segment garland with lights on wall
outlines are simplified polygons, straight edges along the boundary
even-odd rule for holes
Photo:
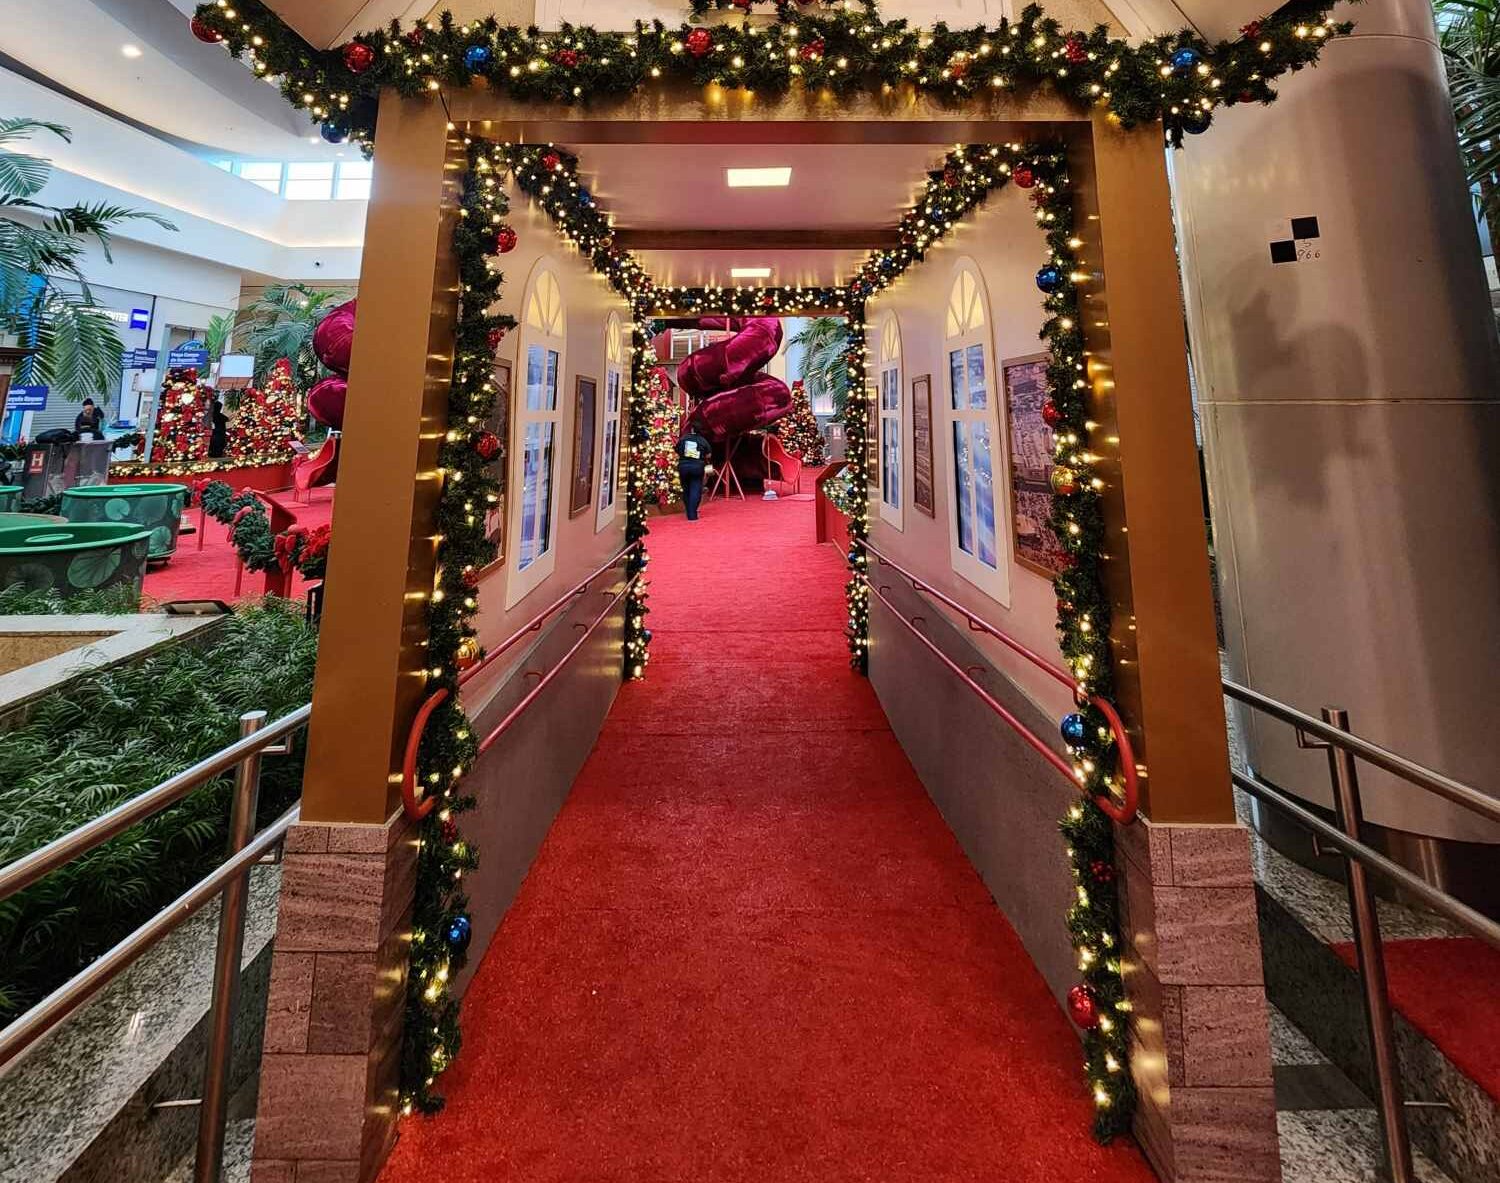
[[[335,50],[315,51],[259,0],[213,0],[196,9],[191,30],[201,41],[220,42],[261,76],[276,79],[289,103],[310,113],[330,142],[373,143],[379,91],[387,86],[408,97],[473,85],[476,79],[514,100],[574,103],[628,95],[663,80],[780,95],[799,84],[809,92],[887,95],[902,87],[956,105],[997,92],[1024,95],[1045,86],[1080,108],[1105,107],[1126,129],[1161,121],[1172,144],[1207,128],[1219,106],[1274,100],[1273,80],[1315,62],[1328,38],[1353,29],[1329,17],[1335,0],[1296,0],[1245,26],[1238,37],[1211,43],[1190,29],[1135,44],[1110,36],[1106,26],[1069,31],[1035,4],[992,27],[914,29],[904,20],[883,21],[874,6],[801,12],[784,2],[766,20],[711,27],[638,22],[626,33],[567,23],[555,32],[502,24],[493,16],[460,24],[446,11],[435,21],[365,31]]]

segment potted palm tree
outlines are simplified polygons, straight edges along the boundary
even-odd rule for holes
[[[1470,184],[1475,188],[1478,209],[1488,228],[1492,249],[1500,249],[1500,0],[1435,0],[1435,10],[1461,147]]]
[[[109,261],[112,232],[123,222],[142,219],[174,231],[174,225],[156,214],[101,202],[58,207],[36,200],[51,176],[52,164],[44,157],[16,149],[36,134],[47,133],[70,142],[70,130],[59,124],[18,117],[0,119],[0,335],[11,335],[35,350],[17,366],[20,382],[48,385],[58,396],[79,402],[86,397],[99,397],[118,386],[123,345],[112,323],[96,301],[82,267],[89,242],[98,244]]]

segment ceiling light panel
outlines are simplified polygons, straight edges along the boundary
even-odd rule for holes
[[[732,188],[771,187],[787,187],[790,183],[792,170],[790,166],[778,167],[746,168],[726,168],[727,185]]]
[[[735,267],[730,270],[731,278],[742,279],[769,278],[773,272],[770,267]]]

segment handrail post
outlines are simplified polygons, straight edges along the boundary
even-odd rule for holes
[[[1346,855],[1345,864],[1354,942],[1370,1043],[1372,1065],[1378,1093],[1377,1104],[1392,1183],[1415,1183],[1400,1075],[1375,896],[1367,870],[1359,859]],[[1328,756],[1337,822],[1345,834],[1355,842],[1361,841],[1362,811],[1354,754],[1336,744],[1328,743]],[[1323,707],[1322,720],[1344,732],[1349,732],[1348,713],[1342,708]]]
[[[222,894],[210,1018],[211,1025],[206,1053],[194,1173],[194,1183],[220,1183],[228,1105],[234,1020],[237,1008],[251,870],[247,867],[243,874],[228,882]],[[241,851],[254,836],[259,793],[261,753],[258,749],[246,755],[236,770],[230,817],[227,853],[231,857]],[[240,737],[250,736],[264,727],[268,713],[260,710],[243,713],[240,719]]]

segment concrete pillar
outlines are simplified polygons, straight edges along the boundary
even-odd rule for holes
[[[1208,468],[1228,652],[1234,677],[1314,714],[1324,703],[1347,707],[1355,730],[1471,784],[1494,787],[1489,720],[1498,702],[1486,662],[1500,647],[1500,529],[1496,512],[1500,425],[1500,380],[1494,324],[1428,0],[1367,0],[1342,14],[1359,23],[1355,35],[1329,44],[1318,67],[1283,81],[1277,104],[1229,109],[1170,161],[1180,222],[1188,315]],[[1361,771],[1367,820],[1409,835],[1500,842],[1500,834],[1453,807],[1371,769]],[[1259,773],[1323,805],[1329,804],[1325,756],[1299,750],[1286,726],[1247,718],[1249,756]],[[1424,864],[1436,850],[1397,837]]]

